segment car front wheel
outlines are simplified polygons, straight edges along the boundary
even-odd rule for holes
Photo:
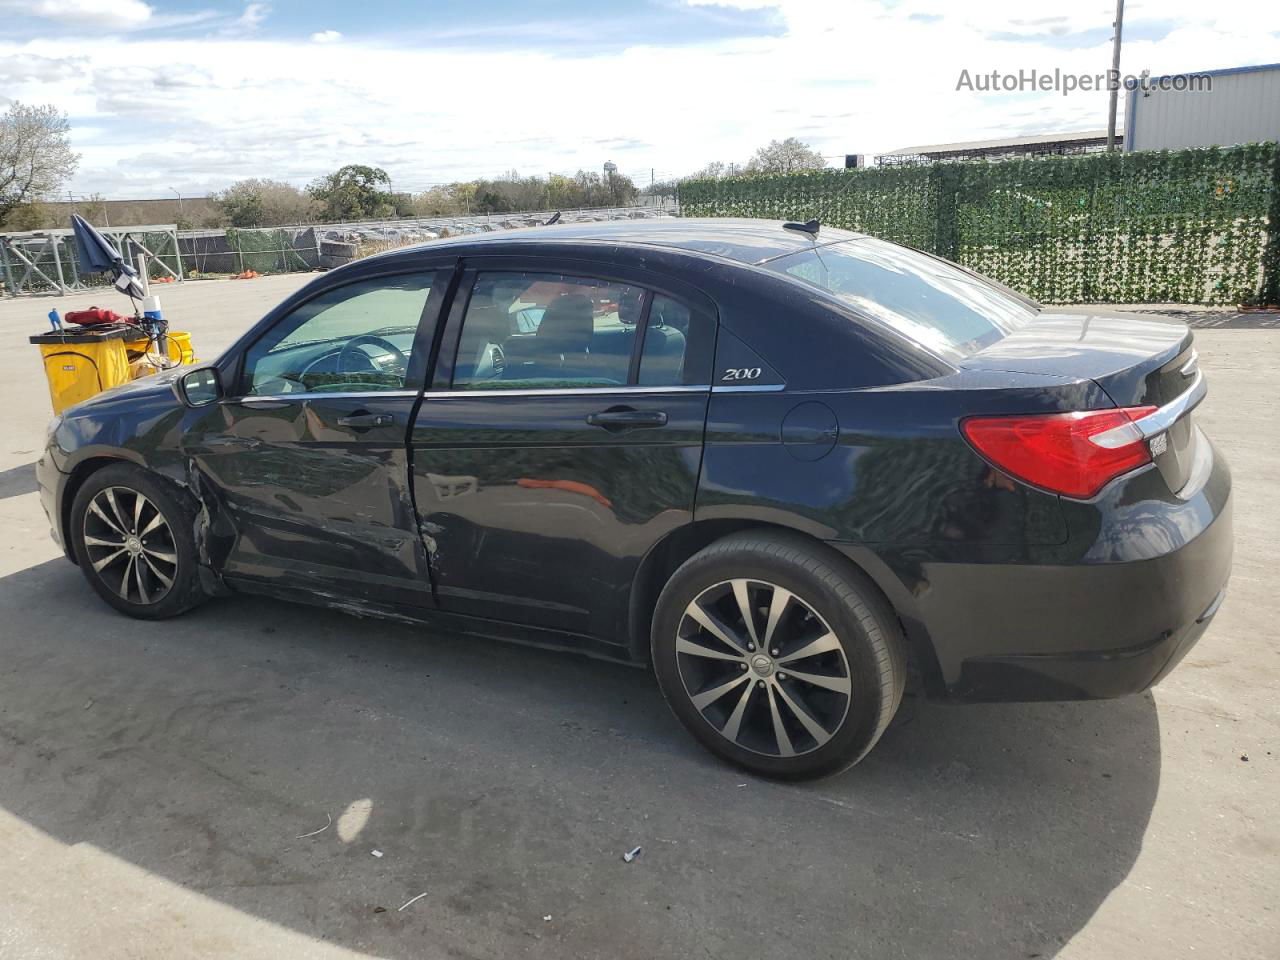
[[[784,534],[745,533],[724,538],[693,556],[674,573],[658,601],[651,640],[654,668],[665,697],[682,724],[713,753],[755,773],[781,779],[804,779],[834,774],[859,761],[878,741],[901,701],[905,678],[903,642],[895,615],[864,575],[821,545]]]
[[[181,614],[206,598],[199,582],[193,530],[196,508],[190,497],[166,481],[132,464],[115,464],[93,473],[76,493],[70,513],[69,533],[79,567],[95,591],[114,608],[139,619],[160,619]]]

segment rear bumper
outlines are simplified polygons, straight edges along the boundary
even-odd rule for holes
[[[1094,652],[978,657],[962,662],[960,679],[949,692],[957,699],[969,701],[1027,701],[1113,698],[1144,690],[1154,685],[1176,666],[1206,630],[1226,594],[1225,584],[1211,605],[1192,622],[1158,636],[1153,642],[1141,647]]]
[[[1205,483],[1187,499],[1154,496],[1161,482],[1154,469],[1112,487],[1094,503],[1077,505],[1076,519],[1088,515],[1090,534],[1048,551],[1028,548],[1021,557],[1003,556],[984,562],[953,562],[945,550],[899,551],[833,544],[870,573],[896,608],[932,695],[967,701],[1011,701],[1109,698],[1142,691],[1162,679],[1200,638],[1223,602],[1231,567],[1233,540],[1230,472],[1215,450],[1211,471]]]

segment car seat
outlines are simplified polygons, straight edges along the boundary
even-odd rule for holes
[[[470,382],[479,380],[496,379],[502,377],[505,364],[504,347],[514,331],[513,319],[507,311],[497,305],[474,302],[468,309],[460,340],[454,376],[455,382]]]

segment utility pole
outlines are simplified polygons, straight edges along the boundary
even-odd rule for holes
[[[1109,77],[1109,101],[1107,139],[1107,152],[1114,152],[1117,147],[1116,133],[1118,96],[1120,84],[1120,69],[1124,0],[1117,0],[1113,41],[1112,65]]]

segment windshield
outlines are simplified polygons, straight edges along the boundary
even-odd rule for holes
[[[962,358],[1001,339],[1036,316],[1035,304],[978,276],[942,261],[897,245],[868,237],[816,247],[769,261],[762,266],[823,289],[944,358]]]

